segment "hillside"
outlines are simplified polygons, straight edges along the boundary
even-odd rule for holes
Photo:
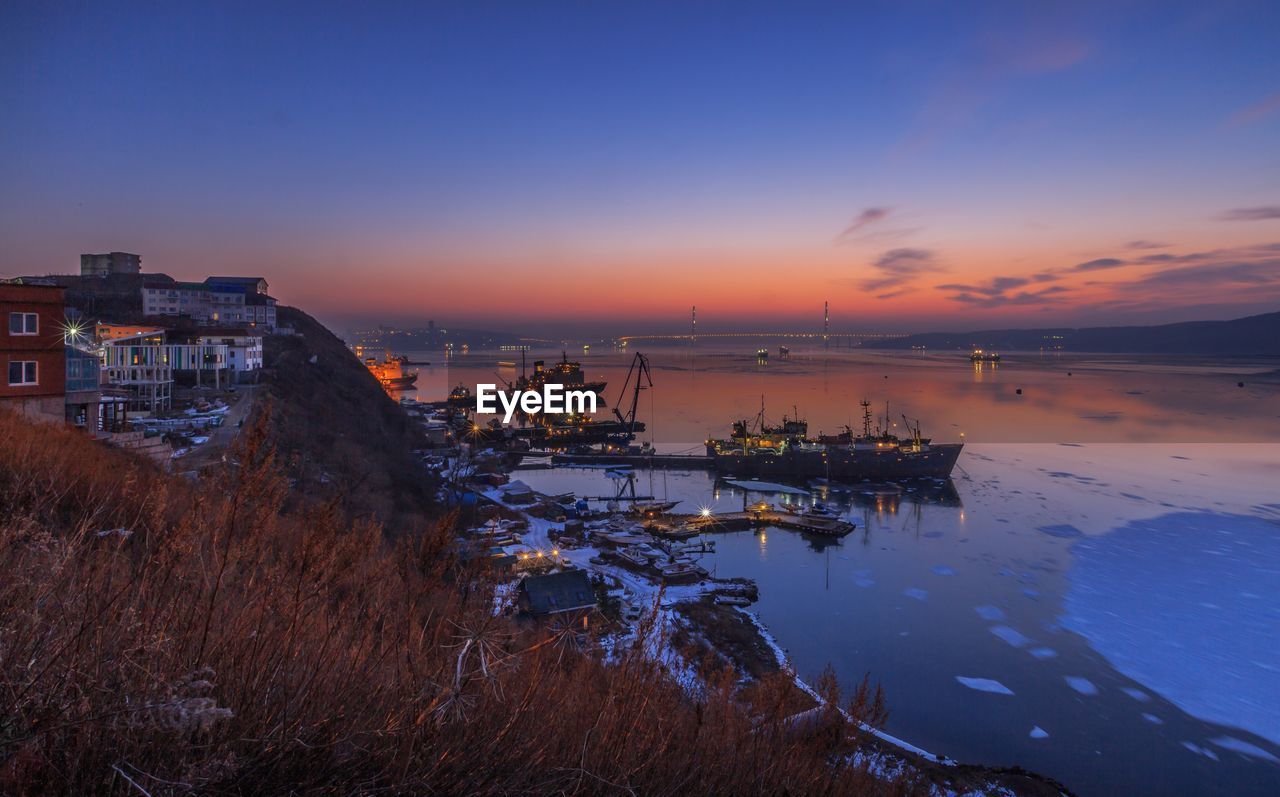
[[[268,401],[259,404],[270,408],[269,434],[299,492],[316,497],[338,499],[352,517],[374,517],[393,532],[404,532],[434,513],[431,485],[424,481],[412,451],[423,443],[414,424],[340,339],[309,315],[294,307],[279,307],[279,324],[297,329],[298,335],[266,337],[264,382]]]
[[[289,508],[289,482],[280,474],[262,427],[246,428],[233,455],[240,466],[215,469],[197,482],[166,474],[142,459],[102,446],[71,429],[40,426],[0,408],[0,687],[0,795],[509,794],[761,794],[902,795],[927,792],[904,776],[879,776],[851,761],[859,736],[835,711],[821,712],[803,729],[788,724],[787,675],[765,682],[752,705],[737,693],[735,673],[725,671],[692,696],[647,654],[656,639],[614,647],[607,662],[587,635],[494,614],[495,584],[456,566],[447,552],[448,526],[426,525],[414,539],[389,544],[375,528],[313,504]]]
[[[977,347],[992,349],[1032,351],[1055,346],[1070,352],[1176,354],[1232,356],[1280,356],[1280,311],[1225,321],[1202,321],[1153,326],[1133,326],[1077,328],[1006,329],[916,334],[875,345],[882,348],[907,348],[920,345],[930,349],[966,349]]]

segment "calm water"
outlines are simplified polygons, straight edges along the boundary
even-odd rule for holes
[[[891,712],[887,730],[932,751],[968,761],[1021,765],[1044,772],[1084,794],[1280,794],[1280,391],[1273,363],[1015,355],[996,367],[974,368],[960,355],[801,352],[759,366],[748,353],[652,350],[655,388],[641,397],[641,415],[659,449],[695,449],[708,434],[724,435],[731,418],[754,416],[763,397],[772,420],[794,405],[815,431],[856,423],[862,397],[923,422],[925,436],[967,442],[951,490],[927,491],[858,484],[849,492],[813,491],[857,523],[858,530],[835,546],[779,529],[716,535],[717,551],[702,562],[719,575],[754,577],[762,590],[756,611],[807,678],[830,663],[849,686],[868,673],[886,689]],[[696,472],[636,472],[636,490],[724,512],[742,507],[743,492]],[[496,361],[511,355],[474,356],[423,370],[422,398],[440,398],[451,384],[512,378]],[[598,470],[523,471],[519,477],[548,493],[610,494],[619,481]],[[585,357],[589,377],[610,379],[609,399],[615,400],[629,356]],[[750,500],[810,500],[766,493]]]

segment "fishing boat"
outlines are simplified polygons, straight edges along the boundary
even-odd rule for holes
[[[1001,354],[994,352],[988,352],[981,349],[974,349],[970,355],[971,362],[978,363],[999,363],[1001,359]]]
[[[963,448],[963,443],[936,444],[920,435],[919,422],[913,425],[903,416],[912,437],[903,439],[891,433],[887,404],[883,425],[872,431],[873,420],[869,402],[863,401],[863,429],[861,435],[813,440],[807,436],[807,423],[798,419],[785,419],[781,427],[772,427],[764,423],[762,410],[754,426],[745,421],[735,422],[729,440],[707,440],[706,449],[718,473],[723,475],[802,479],[817,477],[850,481],[894,481],[917,478],[948,478]]]

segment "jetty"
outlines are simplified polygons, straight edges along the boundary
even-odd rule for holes
[[[707,516],[699,514],[677,514],[665,515],[646,524],[646,529],[662,537],[693,536],[697,534],[745,530],[762,526],[775,526],[823,536],[842,537],[856,529],[854,523],[838,518],[809,516],[768,508],[716,514]]]
[[[556,465],[587,465],[643,467],[647,468],[687,470],[710,469],[714,466],[713,458],[704,455],[638,453],[584,453],[580,454],[566,453],[556,453],[551,456],[551,464]]]

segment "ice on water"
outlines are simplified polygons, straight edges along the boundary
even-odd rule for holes
[[[973,690],[1002,695],[1014,695],[1014,692],[998,681],[992,679],[961,676],[956,676],[956,680],[963,685]]]
[[[1183,512],[1135,521],[1111,533],[1078,541],[1073,550],[1075,557],[1062,625],[1085,636],[1117,669],[1200,718],[1247,730],[1274,741],[1280,741],[1280,670],[1272,664],[1280,660],[1280,601],[1250,599],[1249,594],[1280,595],[1280,530],[1270,519],[1206,512]]]

